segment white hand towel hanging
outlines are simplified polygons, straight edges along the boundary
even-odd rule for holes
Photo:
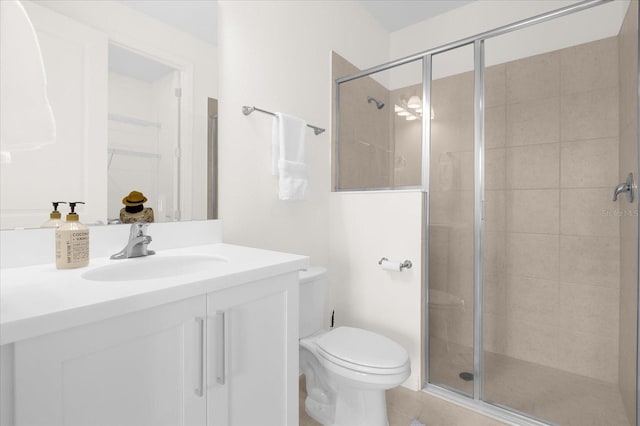
[[[46,77],[37,36],[29,18],[20,2],[1,0],[0,5],[0,108],[2,112],[2,121],[0,127],[0,149],[8,156],[11,151],[36,149],[55,140],[56,131],[54,117],[48,99],[46,89]]]
[[[306,122],[296,117],[276,112],[274,120],[272,134],[272,174],[279,176],[279,200],[302,200],[306,198],[308,183],[308,172],[305,160],[305,142]]]

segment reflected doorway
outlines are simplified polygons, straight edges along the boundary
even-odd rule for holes
[[[208,119],[207,164],[207,219],[218,219],[218,103],[217,99],[208,98]]]

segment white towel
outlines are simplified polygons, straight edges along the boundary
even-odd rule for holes
[[[308,183],[308,173],[305,161],[305,144],[306,122],[298,118],[281,113],[276,113],[273,124],[272,135],[272,174],[279,176],[279,200],[301,200],[306,199]]]
[[[48,99],[46,89],[46,76],[36,33],[21,3],[15,0],[1,0],[0,5],[0,108],[2,115],[0,126],[0,144],[3,154],[11,151],[36,149],[55,140],[56,131],[54,117]]]

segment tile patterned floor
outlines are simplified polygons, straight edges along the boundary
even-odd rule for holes
[[[470,411],[456,405],[418,391],[412,391],[402,387],[398,387],[387,392],[387,406],[389,421],[389,426],[409,426],[414,419],[427,426],[502,426],[502,423]],[[306,395],[304,376],[300,380],[300,390],[299,405],[300,419],[299,426],[320,426],[322,425],[309,417],[304,410],[304,402]]]

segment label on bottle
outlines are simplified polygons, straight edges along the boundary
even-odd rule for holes
[[[58,231],[56,234],[56,267],[59,269],[76,268],[88,265],[89,261],[89,229],[78,230]]]

